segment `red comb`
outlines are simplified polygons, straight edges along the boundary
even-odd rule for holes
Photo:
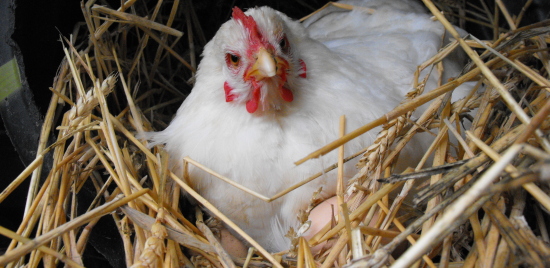
[[[258,31],[256,22],[253,17],[247,15],[238,7],[234,7],[233,10],[232,15],[233,19],[234,19],[241,22],[245,28],[249,30],[250,33],[257,33]]]
[[[249,33],[249,46],[251,49],[247,50],[249,54],[255,51],[263,44],[261,35],[258,29],[256,22],[252,16],[246,15],[239,7],[234,7],[232,15],[233,19],[240,22],[243,26]]]

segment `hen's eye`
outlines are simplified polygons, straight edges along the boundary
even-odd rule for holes
[[[237,64],[239,61],[240,60],[238,56],[231,54],[230,57],[232,63]]]
[[[284,53],[288,53],[290,48],[290,46],[287,38],[286,35],[284,35],[279,42],[279,45],[281,49]]]
[[[237,67],[239,65],[240,61],[240,57],[237,55],[230,53],[226,53],[226,62],[228,66],[230,65],[234,67]]]

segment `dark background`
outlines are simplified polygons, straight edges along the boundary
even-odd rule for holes
[[[12,37],[18,44],[24,56],[25,73],[41,113],[45,114],[51,95],[48,87],[52,86],[58,65],[64,55],[61,45],[58,41],[60,32],[67,35],[71,32],[76,22],[82,20],[79,1],[25,1],[17,1],[15,31]],[[6,132],[3,120],[0,115],[0,191],[4,190],[6,186],[22,172],[25,168],[13,146]],[[21,222],[27,193],[26,192],[30,178],[21,185],[0,204],[0,225],[15,231]],[[10,240],[0,235],[0,254],[4,251]]]
[[[76,23],[83,21],[79,0],[63,0],[43,1],[21,0],[17,2],[16,11],[15,32],[12,37],[18,45],[23,55],[26,76],[30,87],[33,92],[36,104],[43,115],[46,111],[51,95],[48,89],[52,85],[59,64],[64,55],[59,35],[67,37],[71,34]],[[268,5],[287,14],[291,17],[298,19],[323,6],[328,1],[324,0],[282,0],[278,1],[252,0],[246,1],[242,0],[224,1],[220,0],[206,1],[193,0],[194,5],[207,39],[213,36],[221,23],[225,22],[229,18],[232,6],[238,6],[244,9],[250,7]],[[0,117],[0,192],[25,168],[13,147]],[[29,179],[0,204],[0,225],[15,231],[21,222]],[[550,1],[544,0],[535,0],[524,20],[528,23],[549,18]],[[467,30],[480,38],[491,38],[490,32],[477,26],[467,25]],[[504,1],[511,11],[518,12],[527,0],[510,0]],[[0,255],[4,251],[10,240],[0,236]],[[111,7],[119,7],[119,1],[106,1],[113,3]],[[499,21],[505,23],[504,18]],[[487,5],[493,7],[493,3]],[[97,3],[102,4],[102,0]]]

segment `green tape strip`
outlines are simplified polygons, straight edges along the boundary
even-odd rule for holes
[[[19,68],[17,62],[15,58],[4,64],[0,67],[0,102],[4,100],[7,97],[13,92],[21,88],[21,82]]]

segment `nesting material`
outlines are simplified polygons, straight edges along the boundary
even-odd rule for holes
[[[207,221],[198,208],[180,207],[180,187],[238,233],[243,232],[185,183],[185,174],[173,174],[168,167],[168,157],[161,147],[148,149],[145,142],[138,139],[140,133],[164,128],[192,85],[197,60],[194,56],[205,40],[191,2],[127,1],[117,10],[88,1],[81,6],[86,20],[76,35],[64,39],[65,58],[56,77],[36,160],[0,194],[0,203],[25,179],[49,172],[46,181],[33,180],[27,213],[18,230],[0,229],[0,233],[13,239],[6,253],[0,257],[0,266],[55,267],[62,262],[71,267],[87,266],[82,260],[90,235],[101,216],[115,221],[124,245],[122,249],[127,267],[268,267],[379,267],[392,265],[400,267],[471,267],[550,266],[550,241],[547,222],[550,218],[550,143],[546,137],[550,127],[549,72],[550,21],[519,28],[524,12],[514,17],[499,0],[494,7],[505,17],[506,25],[499,25],[487,6],[454,6],[443,0],[436,6],[429,0],[423,0],[425,5],[456,39],[418,69],[440,71],[442,59],[461,46],[472,60],[461,75],[428,92],[423,92],[423,77],[417,76],[414,89],[393,111],[311,154],[308,158],[319,156],[342,145],[352,138],[377,126],[384,125],[375,143],[354,155],[361,158],[356,176],[347,185],[340,185],[337,212],[341,219],[332,221],[308,241],[289,230],[294,245],[286,252],[270,253],[242,233],[255,248],[249,250],[246,258],[231,257],[215,238],[220,231]],[[433,142],[425,156],[405,173],[391,176],[400,151],[418,132],[430,132]],[[495,39],[487,40],[459,36],[444,15],[458,23],[472,21],[493,29]],[[478,84],[465,99],[451,102],[448,94],[460,84],[473,81]],[[84,210],[79,196],[84,186],[94,191],[95,197]],[[412,110],[430,100],[427,111],[415,121],[411,120]],[[53,170],[42,170],[43,155],[53,153]],[[316,254],[309,247],[325,242],[325,247]],[[54,144],[46,145],[49,134],[57,136]],[[343,159],[326,169],[335,169],[348,159]],[[295,215],[305,222],[308,215]],[[189,159],[186,164],[201,165]],[[268,201],[275,197],[260,197]]]

